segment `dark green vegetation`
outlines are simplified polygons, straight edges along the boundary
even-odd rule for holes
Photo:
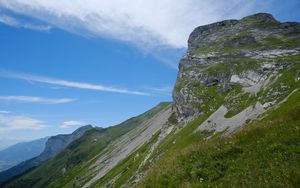
[[[267,117],[262,120],[250,124],[246,127],[230,138],[226,138],[215,136],[207,141],[202,141],[203,135],[199,135],[197,139],[193,138],[183,130],[179,134],[185,134],[184,142],[178,142],[172,148],[181,148],[184,143],[184,149],[172,149],[150,170],[148,176],[141,182],[140,187],[234,187],[298,187],[300,184],[300,109],[300,92],[298,91],[291,96],[290,99],[279,108],[269,113]],[[199,119],[190,123],[189,127],[199,123]]]
[[[104,129],[93,129],[87,132],[79,139],[73,142],[64,150],[54,158],[29,172],[7,183],[2,187],[20,187],[24,188],[45,187],[71,187],[75,186],[80,187],[80,178],[85,176],[90,165],[94,163],[101,153],[109,143],[138,126],[143,122],[157,114],[163,109],[171,103],[161,103],[154,108],[139,116],[130,119],[118,125]]]
[[[296,47],[300,45],[300,41],[292,38],[288,35],[282,35],[272,34],[269,36],[265,38],[260,41],[255,41],[242,43],[240,41],[247,40],[247,38],[254,37],[256,31],[247,32],[243,31],[242,31],[237,35],[231,37],[229,41],[226,42],[230,44],[224,44],[224,41],[214,42],[206,46],[206,45],[190,52],[189,56],[195,56],[204,55],[210,53],[214,53],[219,55],[232,54],[240,54],[249,50],[260,50],[266,48],[276,48],[281,47],[279,48],[286,49]],[[237,45],[232,45],[238,42],[239,40],[240,43]]]

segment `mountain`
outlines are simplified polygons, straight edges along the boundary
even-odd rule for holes
[[[152,140],[153,135],[157,136],[161,129],[166,126],[166,123],[171,112],[171,103],[164,102],[166,103],[161,103],[152,109],[139,116],[130,119],[118,125],[103,129],[94,128],[90,130],[80,138],[74,141],[59,154],[57,156],[25,174],[10,181],[1,186],[6,187],[20,187],[24,188],[28,187],[32,188],[37,187],[44,187],[83,186],[83,184],[92,184],[104,175],[121,161],[125,159],[129,154]]]
[[[38,155],[31,159],[25,161],[5,171],[1,172],[0,173],[0,182],[6,181],[14,176],[16,176],[25,172],[30,169],[35,167],[50,159],[56,155],[60,152],[73,141],[79,138],[87,131],[93,128],[90,124],[86,126],[80,127],[71,134],[59,135],[48,138],[44,147],[44,150]]]
[[[274,19],[272,15],[262,13],[246,17],[240,20],[228,20],[196,28],[191,34],[188,41],[188,50],[185,56],[181,60],[179,64],[179,72],[173,95],[177,115],[180,121],[185,121],[194,119],[207,112],[216,112],[225,115],[226,118],[231,118],[233,124],[227,131],[232,132],[236,128],[244,124],[244,121],[254,119],[268,109],[275,106],[286,97],[298,88],[299,70],[298,65],[299,57],[300,37],[299,33],[300,27],[300,23],[281,23]],[[241,117],[244,120],[240,122],[234,122],[233,116],[245,111],[250,112]],[[218,131],[224,131],[228,126],[220,127],[217,121],[216,124]],[[256,106],[256,108],[252,110],[246,107]]]
[[[34,169],[3,184],[4,188],[13,187],[31,188],[48,187],[145,187],[149,188],[164,187],[298,187],[300,183],[300,131],[300,24],[293,22],[280,23],[270,14],[260,13],[237,20],[227,20],[199,27],[192,32],[189,38],[187,51],[180,61],[177,79],[173,92],[173,103],[162,103],[141,115],[128,120],[118,125],[104,129],[92,129],[83,136],[66,147],[60,154]]]
[[[179,62],[179,71],[175,87],[173,91],[174,109],[177,119],[184,127],[181,131],[169,137],[157,148],[156,153],[151,160],[158,161],[140,173],[146,173],[136,187],[279,187],[300,187],[300,165],[299,161],[300,153],[300,134],[299,130],[300,120],[300,23],[291,22],[281,23],[270,14],[260,13],[237,20],[228,20],[198,27],[191,34],[188,41],[188,50]],[[129,179],[127,184],[137,185]],[[163,157],[157,158],[162,153]]]
[[[0,138],[0,151],[1,151],[9,147],[22,142],[27,142],[27,140],[9,139],[11,138]]]
[[[37,156],[44,150],[46,141],[48,140],[48,136],[40,139],[27,142],[22,142],[9,147],[5,149],[0,151],[0,172],[8,169],[18,164],[19,163],[29,159]]]
[[[45,161],[55,156],[56,155],[72,142],[77,139],[81,137],[85,132],[93,128],[91,125],[87,125],[79,128],[72,133],[71,134],[59,135],[50,137],[46,143],[45,150],[39,155],[37,160],[40,161]]]

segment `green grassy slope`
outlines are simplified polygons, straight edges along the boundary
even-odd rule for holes
[[[135,128],[167,107],[170,103],[165,103],[161,103],[157,106],[141,115],[130,119],[118,125],[104,129],[98,129],[96,128],[89,131],[79,139],[73,142],[63,151],[56,157],[33,170],[7,183],[2,187],[20,187],[24,188],[45,187],[72,187],[76,186],[80,187],[85,180],[80,179],[84,176],[90,165],[94,163],[101,153],[109,143]]]
[[[282,105],[277,109],[271,112],[262,120],[254,122],[248,125],[232,137],[226,138],[215,136],[207,141],[202,140],[207,134],[198,135],[197,138],[184,129],[178,134],[185,134],[184,139],[174,144],[159,162],[152,167],[143,181],[137,186],[140,187],[206,187],[298,187],[300,183],[300,91],[297,91]],[[186,127],[193,130],[193,126],[198,125],[201,120],[195,120]],[[170,145],[170,142],[165,144]]]

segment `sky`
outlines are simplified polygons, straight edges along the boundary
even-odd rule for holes
[[[186,50],[188,36],[195,27],[226,19],[239,19],[245,16],[259,12],[265,12],[272,13],[279,21],[300,21],[300,2],[296,0],[287,0],[283,3],[279,0],[230,0],[226,1],[220,0],[133,0],[129,1],[121,0],[59,0],[0,0],[0,131],[0,149],[21,141],[30,140],[52,135],[70,133],[79,127],[88,124],[95,126],[106,127],[115,125],[131,117],[141,114],[163,101],[172,101],[171,92],[176,79],[178,62]]]

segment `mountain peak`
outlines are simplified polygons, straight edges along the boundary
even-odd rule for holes
[[[72,134],[74,134],[84,132],[93,128],[93,126],[91,125],[86,125],[81,127],[80,127],[73,132]]]
[[[250,15],[245,17],[240,20],[243,21],[249,21],[264,22],[278,22],[273,16],[272,14],[268,13],[255,13],[257,14]]]
[[[265,13],[259,13],[237,20],[227,20],[198,27],[192,32],[188,41],[188,48],[187,52],[180,61],[179,66],[179,72],[173,94],[176,109],[179,120],[189,121],[208,111],[215,111],[223,102],[229,113],[235,114],[241,112],[246,106],[242,104],[245,99],[263,103],[261,104],[267,106],[266,102],[273,103],[277,103],[279,99],[289,94],[293,90],[280,91],[276,99],[270,95],[266,97],[266,93],[261,96],[257,96],[269,90],[261,87],[267,86],[268,80],[273,79],[282,71],[292,69],[298,60],[297,58],[300,52],[300,23],[279,23],[271,14]],[[299,72],[294,69],[290,72],[295,72],[291,83],[298,79]],[[286,87],[292,89],[289,83],[282,83]],[[233,98],[243,96],[245,97],[237,101]],[[271,85],[270,90],[274,90]],[[239,92],[239,96],[234,96]]]
[[[226,20],[206,25],[200,26],[194,29],[190,36],[188,40],[188,51],[190,52],[196,49],[202,48],[208,48],[211,46],[221,45],[230,40],[233,39],[237,42],[238,45],[238,39],[243,40],[242,43],[255,42],[254,39],[260,40],[268,35],[272,34],[276,35],[276,32],[285,33],[293,32],[295,29],[299,29],[299,23],[281,23],[274,18],[271,14],[265,13],[259,13],[257,14],[251,15],[243,18],[239,20]],[[220,46],[218,47],[222,48],[225,46]]]

